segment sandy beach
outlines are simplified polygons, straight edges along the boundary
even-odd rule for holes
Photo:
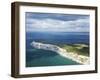
[[[50,44],[46,44],[38,42],[33,41],[31,44],[31,46],[33,46],[35,48],[40,49],[53,51],[62,56],[66,58],[68,58],[81,64],[89,64],[89,57],[82,55],[80,55],[76,53],[70,52],[66,52],[68,51],[64,49],[59,47],[60,46]]]

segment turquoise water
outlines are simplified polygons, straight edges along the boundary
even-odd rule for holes
[[[25,66],[30,67],[35,67],[39,66],[37,67],[42,66],[52,66],[65,65],[75,65],[80,63],[76,63],[76,62],[71,60],[67,58],[65,58],[61,56],[54,52],[50,51],[43,50],[37,49],[29,49],[28,52],[30,52],[29,55],[30,57],[27,59],[27,65]],[[31,55],[32,56],[30,56],[30,55]]]
[[[55,52],[45,50],[37,49],[34,48],[30,45],[32,41],[43,42],[43,43],[56,44],[54,45],[59,44],[76,44],[78,43],[89,44],[89,33],[84,33],[86,32],[82,33],[76,33],[78,32],[74,33],[44,33],[46,32],[42,33],[34,32],[30,33],[30,32],[28,33],[27,31],[26,36],[26,67],[35,67],[50,66],[54,66],[69,65],[78,65],[80,64],[76,62],[71,60],[72,59],[65,58]]]

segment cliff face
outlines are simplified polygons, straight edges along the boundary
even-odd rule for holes
[[[81,55],[75,53],[71,53],[70,51],[70,53],[65,50],[66,49],[61,48],[58,46],[50,44],[45,44],[38,42],[33,41],[31,44],[31,46],[32,46],[37,49],[40,49],[53,51],[66,58],[68,58],[81,64],[89,64],[89,57]]]

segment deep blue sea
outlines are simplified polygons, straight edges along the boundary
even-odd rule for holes
[[[89,44],[89,33],[87,32],[26,32],[26,67],[33,67],[52,66],[68,65],[76,65],[76,64],[78,65],[79,63],[76,63],[76,62],[69,59],[63,57],[54,52],[50,51],[43,50],[39,49],[36,49],[34,48],[30,45],[32,41],[34,41],[46,43],[58,45],[59,44],[76,44],[80,43]]]

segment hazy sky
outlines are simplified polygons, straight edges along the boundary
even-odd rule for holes
[[[89,32],[89,15],[82,15],[68,14],[61,14],[47,13],[36,13],[26,12],[25,16],[26,18],[26,31],[34,31],[32,32],[36,31],[47,32],[45,31],[56,32]]]

